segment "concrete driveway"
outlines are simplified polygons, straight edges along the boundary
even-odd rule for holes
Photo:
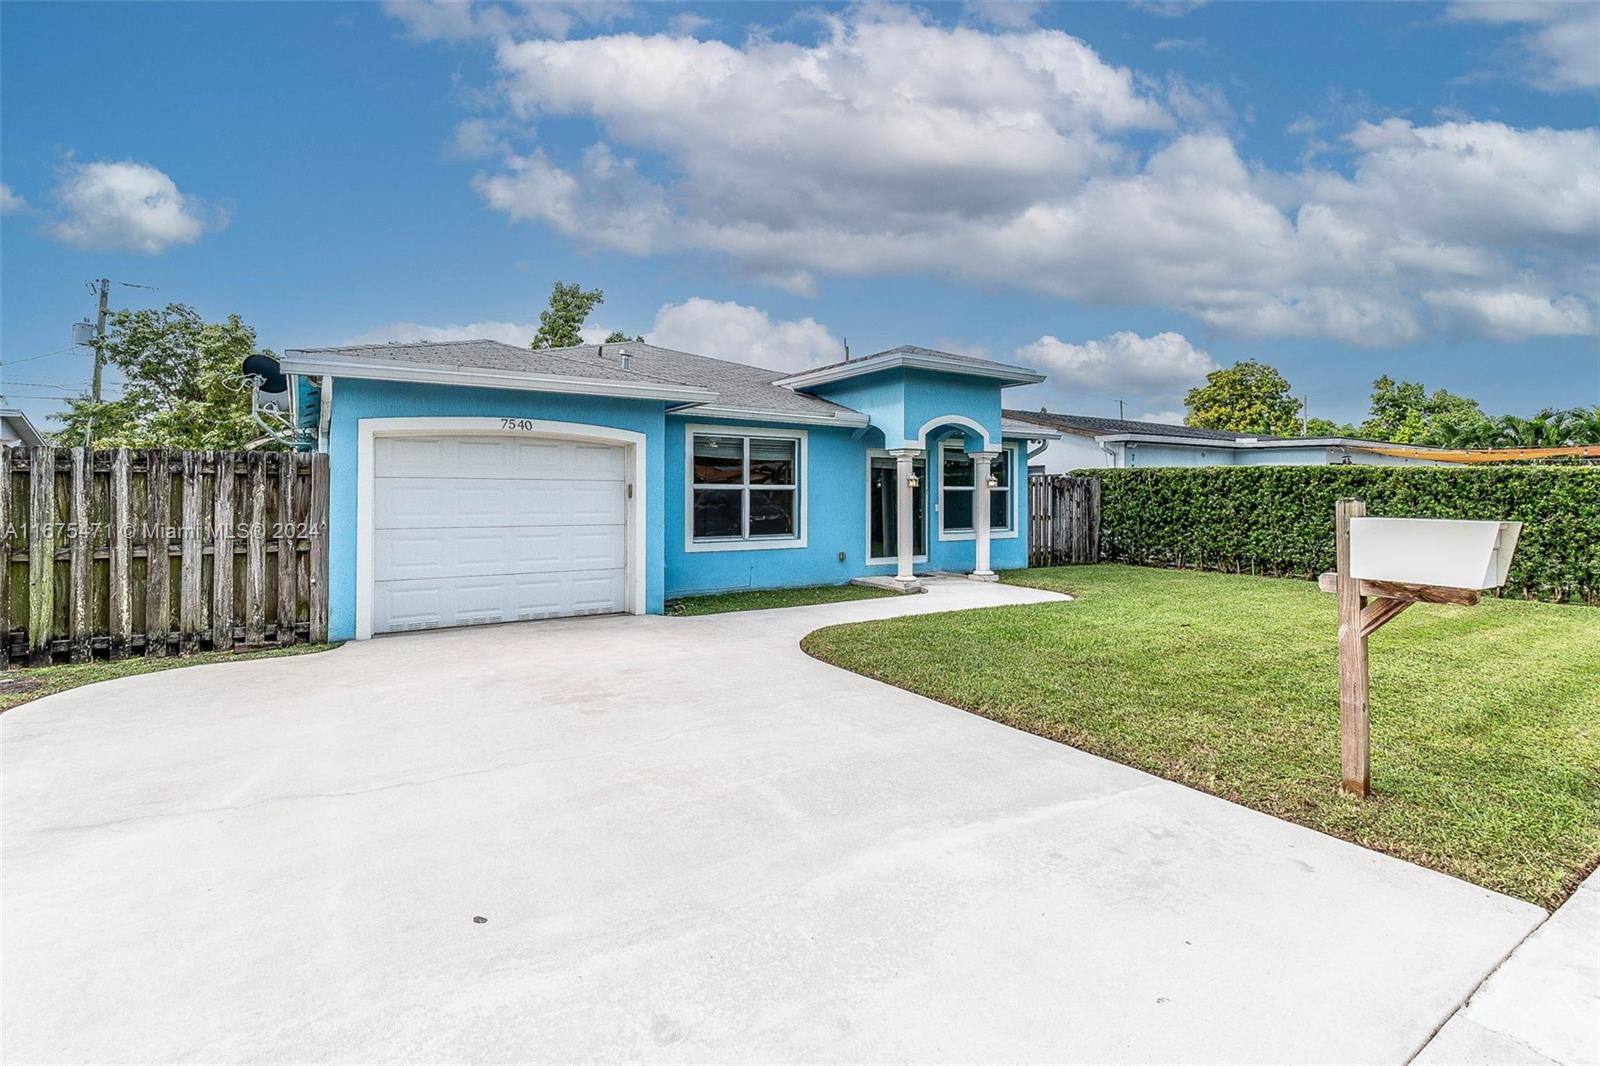
[[[1411,1054],[1543,915],[1538,909],[809,660],[795,642],[818,625],[901,613],[1054,599],[1032,590],[947,581],[922,596],[693,619],[612,617],[385,638],[319,656],[228,664],[140,677],[59,695],[0,716],[4,777],[4,1032],[8,1060],[100,1062],[1171,1060],[1401,1062]]]

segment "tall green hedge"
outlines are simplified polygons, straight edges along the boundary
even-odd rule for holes
[[[1504,466],[1471,468],[1350,466],[1259,466],[1077,471],[1102,480],[1101,554],[1104,559],[1150,565],[1310,577],[1334,567],[1334,508],[1339,496],[1364,499],[1369,516],[1518,520],[1524,523],[1504,594],[1532,598],[1600,604],[1600,468],[1570,466]]]

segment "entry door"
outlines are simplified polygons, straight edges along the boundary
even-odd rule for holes
[[[625,611],[626,607],[626,459],[624,447],[543,438],[482,436],[379,437],[374,442],[373,629],[375,633]]]

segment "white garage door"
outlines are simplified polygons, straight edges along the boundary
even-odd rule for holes
[[[433,437],[377,437],[374,442],[373,629],[374,633],[624,611],[626,607],[626,492],[624,447],[525,437]]]

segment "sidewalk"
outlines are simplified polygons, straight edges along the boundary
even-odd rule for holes
[[[1536,1066],[1592,1066],[1600,1062],[1600,871],[1593,873],[1575,894],[1509,956],[1412,1061],[1417,1064]]]

